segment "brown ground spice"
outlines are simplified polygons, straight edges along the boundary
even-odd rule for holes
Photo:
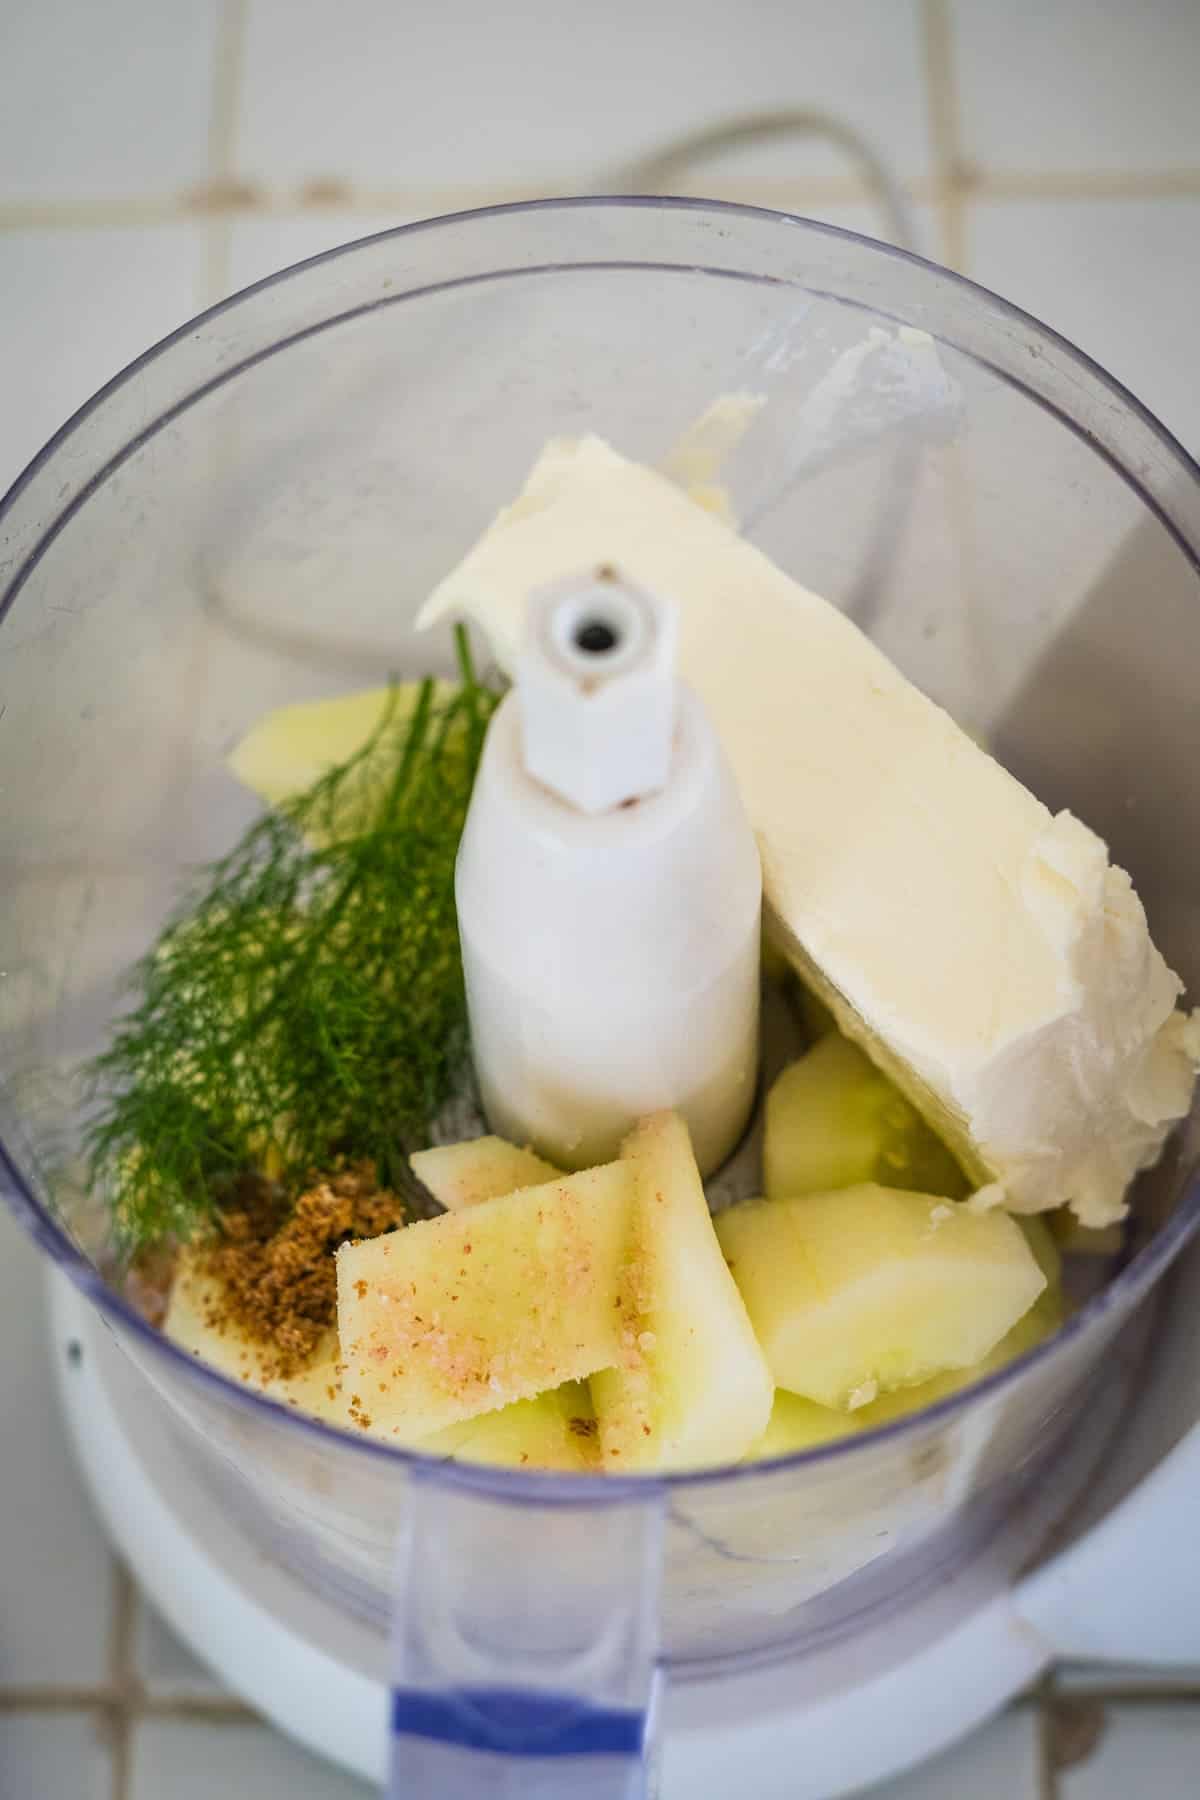
[[[373,1165],[367,1163],[333,1173],[317,1181],[292,1204],[262,1182],[246,1183],[235,1204],[222,1212],[219,1240],[201,1254],[203,1263],[220,1282],[223,1311],[210,1322],[234,1326],[265,1348],[264,1377],[288,1379],[304,1366],[336,1319],[335,1251],[348,1240],[377,1236],[404,1223],[403,1202],[392,1192],[378,1186]]]

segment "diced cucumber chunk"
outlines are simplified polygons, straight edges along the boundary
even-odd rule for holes
[[[595,1420],[586,1382],[568,1382],[543,1394],[458,1423],[420,1442],[416,1447],[430,1455],[497,1465],[582,1473],[593,1471],[598,1467]]]
[[[778,1387],[767,1428],[746,1454],[744,1460],[751,1461],[779,1457],[809,1449],[855,1433],[860,1429],[860,1414],[851,1414],[825,1407]]]
[[[1054,1288],[1043,1293],[1034,1305],[980,1362],[966,1369],[946,1371],[922,1384],[883,1395],[853,1415],[861,1428],[871,1429],[923,1410],[954,1393],[977,1383],[1033,1349],[1056,1331],[1066,1316],[1067,1310],[1061,1290]]]
[[[607,1471],[694,1468],[739,1460],[765,1428],[772,1408],[773,1382],[738,1288],[729,1273],[710,1216],[686,1126],[676,1113],[659,1113],[641,1121],[623,1145],[621,1167],[630,1171],[634,1193],[633,1226],[619,1313],[625,1332],[622,1356],[592,1375],[590,1387],[598,1425],[602,1467]]]
[[[413,1153],[409,1160],[414,1173],[447,1211],[459,1211],[524,1188],[553,1181],[563,1173],[531,1151],[491,1135]]]
[[[954,1198],[965,1196],[969,1186],[957,1162],[908,1101],[858,1047],[839,1034],[831,1032],[777,1078],[767,1097],[764,1163],[765,1190],[770,1199],[823,1192],[867,1182]]]
[[[1020,1228],[1003,1212],[978,1213],[938,1197],[866,1184],[833,1192],[739,1203],[717,1216],[716,1231],[777,1385],[827,1406],[856,1410],[891,1390],[915,1386],[949,1369],[969,1369],[984,1359],[1034,1304],[1048,1284]]]

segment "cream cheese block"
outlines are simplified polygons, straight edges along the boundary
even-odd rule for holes
[[[1053,814],[912,684],[836,608],[803,587],[664,476],[624,459],[596,437],[550,441],[519,495],[433,593],[418,622],[469,614],[485,631],[501,665],[513,669],[531,588],[603,565],[680,603],[681,673],[701,695],[722,738],[759,841],[770,921],[797,968],[831,1006],[839,1023],[894,1078],[985,1187],[980,1201],[1030,1213],[1069,1202],[1082,1222],[1099,1227],[1122,1216],[1130,1178],[1157,1159],[1169,1128],[1190,1106],[1200,1032],[1175,1006],[1182,985],[1155,947],[1128,874],[1109,863],[1104,842],[1069,813]]]

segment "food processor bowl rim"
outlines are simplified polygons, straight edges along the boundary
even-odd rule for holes
[[[1114,1308],[1135,1303],[1167,1269],[1200,1224],[1200,1172],[1189,1181],[1167,1223],[1112,1281],[1044,1342],[1003,1368],[920,1411],[875,1429],[784,1456],[699,1470],[598,1476],[535,1472],[442,1459],[340,1428],[238,1384],[173,1343],[109,1285],[31,1189],[6,1145],[0,1140],[0,1172],[10,1207],[38,1244],[102,1313],[208,1392],[260,1416],[282,1421],[322,1443],[402,1466],[492,1497],[545,1505],[591,1505],[672,1490],[738,1482],[828,1466],[924,1432],[1001,1391],[1105,1320]],[[603,195],[523,201],[453,213],[387,229],[332,248],[263,278],[195,316],[126,366],[63,424],[0,499],[0,525],[27,486],[89,418],[140,371],[209,322],[301,272],[384,242],[505,215],[633,209],[762,219],[836,241],[849,240],[882,258],[912,265],[981,298],[1061,351],[1154,434],[1184,474],[1200,487],[1200,466],[1148,408],[1071,341],[982,285],[922,257],[842,227],[760,207],[684,197]],[[677,270],[813,288],[807,282],[713,265],[602,259],[501,269],[430,283],[354,307],[277,341],[228,367],[172,405],[117,450],[43,529],[0,595],[0,622],[49,543],[118,465],[166,424],[209,393],[296,341],[337,325],[364,311],[484,279],[586,268]],[[1200,547],[1116,455],[1038,391],[969,349],[960,351],[1055,416],[1106,461],[1164,526],[1193,567],[1200,571]],[[832,293],[838,304],[866,305]]]
[[[66,441],[124,385],[208,324],[297,275],[385,243],[508,216],[631,210],[754,219],[864,248],[883,259],[926,272],[967,295],[982,297],[999,315],[1031,330],[1061,352],[1149,430],[1194,484],[1200,488],[1200,463],[1162,421],[1127,387],[1071,339],[985,285],[915,252],[850,229],[798,214],[736,202],[685,196],[601,194],[521,200],[447,213],[366,234],[271,272],[197,313],[123,367],[65,420],[0,497],[0,533],[10,508]],[[0,622],[44,550],[62,527],[112,471],[177,416],[248,369],[291,346],[370,310],[500,277],[618,268],[703,274],[800,288],[845,306],[868,310],[868,304],[794,278],[712,264],[600,258],[491,269],[431,282],[352,305],[312,326],[294,331],[221,370],[136,432],[54,517],[0,592]],[[1120,458],[1052,401],[1007,368],[943,336],[936,339],[985,368],[1054,417],[1110,465],[1166,529],[1192,567],[1200,574],[1200,531],[1193,537]],[[872,315],[904,326],[911,322],[871,304]]]

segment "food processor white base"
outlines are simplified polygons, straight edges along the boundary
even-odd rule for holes
[[[1137,1428],[1122,1432],[1121,1449],[1138,1484],[1088,1536],[1020,1583],[1014,1578],[1100,1457],[1105,1488],[1115,1482],[1109,1435],[1128,1397],[1116,1379],[1066,1453],[1053,1488],[1011,1520],[970,1566],[879,1623],[805,1660],[667,1689],[662,1757],[662,1800],[724,1800],[738,1788],[762,1800],[829,1800],[908,1768],[965,1733],[1037,1676],[1057,1653],[1109,1654],[1154,1658],[1156,1635],[1162,1661],[1199,1656],[1200,1575],[1179,1556],[1180,1534],[1200,1486],[1200,1438],[1192,1431],[1144,1481],[1135,1460],[1145,1454],[1146,1391],[1140,1391]],[[145,1401],[144,1385],[97,1314],[60,1273],[51,1282],[52,1341],[64,1411],[80,1463],[109,1534],[160,1612],[229,1687],[295,1739],[368,1779],[382,1780],[387,1746],[387,1646],[377,1634],[331,1607],[281,1566],[261,1554],[175,1460]],[[1197,1351],[1169,1327],[1188,1307],[1175,1304],[1157,1348],[1151,1394],[1171,1386],[1166,1411],[1179,1400],[1178,1378],[1196,1367]],[[1122,1571],[1116,1606],[1109,1574],[1114,1563]],[[1200,1272],[1194,1257],[1185,1299]]]

